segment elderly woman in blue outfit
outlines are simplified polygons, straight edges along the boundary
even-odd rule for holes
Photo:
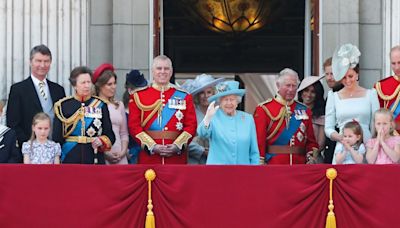
[[[206,164],[245,165],[255,165],[259,164],[259,154],[255,126],[253,117],[249,114],[236,109],[242,98],[245,93],[245,89],[239,89],[239,83],[235,81],[226,81],[218,84],[216,88],[216,94],[210,97],[208,100],[210,104],[203,120],[197,128],[197,132],[199,136],[210,139],[210,145],[209,152]],[[216,100],[220,105],[215,106]]]

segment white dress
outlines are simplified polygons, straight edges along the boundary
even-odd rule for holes
[[[363,141],[364,143],[371,138],[371,128],[373,125],[373,120],[374,112],[379,109],[379,103],[376,90],[374,89],[368,89],[364,97],[352,98],[341,99],[338,94],[338,92],[329,91],[326,105],[325,118],[325,132],[326,136],[330,138],[331,134],[335,131],[335,126],[340,130],[339,134],[343,132],[343,127],[346,123],[350,121],[355,120],[359,122],[362,128],[363,132]]]

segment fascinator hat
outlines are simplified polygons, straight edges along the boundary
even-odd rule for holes
[[[359,62],[359,57],[361,54],[357,46],[350,44],[345,44],[335,50],[332,60],[332,71],[334,78],[336,81],[340,81],[344,76],[348,70],[348,69],[356,67]]]
[[[196,76],[196,78],[194,80],[190,79],[186,80],[185,82],[181,87],[189,92],[190,94],[195,95],[205,89],[209,87],[212,87],[221,82],[225,79],[223,78],[218,78],[216,79],[210,75],[204,74],[203,74]]]
[[[240,96],[242,97],[245,93],[245,89],[239,89],[239,82],[235,81],[226,81],[219,83],[216,87],[216,94],[208,98],[209,103],[210,102],[215,101],[220,98],[229,95],[235,95]]]
[[[302,91],[303,90],[311,85],[312,85],[318,81],[325,77],[325,75],[321,75],[323,76],[309,76],[304,78],[301,82],[297,91],[298,92]]]

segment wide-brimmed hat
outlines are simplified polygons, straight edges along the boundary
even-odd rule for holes
[[[202,74],[197,76],[196,77],[194,80],[190,79],[186,80],[185,82],[181,87],[188,91],[190,94],[194,95],[200,92],[209,87],[212,87],[221,82],[225,79],[223,78],[219,78],[215,79],[213,76],[206,74]]]
[[[301,82],[297,91],[298,92],[302,91],[303,90],[309,86],[312,85],[321,79],[325,77],[325,75],[321,75],[323,76],[309,76],[304,78]]]
[[[97,80],[104,71],[109,70],[113,72],[115,71],[115,69],[113,65],[108,63],[104,63],[102,64],[96,68],[93,74],[92,82],[95,83],[96,83]]]
[[[332,58],[332,71],[335,81],[340,81],[344,76],[348,70],[350,68],[354,68],[359,62],[359,57],[361,54],[359,50],[355,45],[349,43],[343,45],[336,49]]]
[[[235,81],[226,81],[219,83],[216,87],[216,94],[208,98],[208,101],[211,102],[216,100],[224,96],[230,95],[234,95],[243,96],[245,93],[245,89],[239,89],[239,82]]]
[[[143,87],[147,85],[148,83],[146,79],[144,77],[143,73],[142,73],[138,70],[134,69],[127,73],[126,76],[126,85],[127,83],[131,84],[136,87]]]

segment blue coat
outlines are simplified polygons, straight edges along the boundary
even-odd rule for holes
[[[203,121],[200,124],[197,129],[197,134],[202,137],[208,138],[210,141],[210,147],[207,160],[207,164],[214,164],[239,165],[237,164],[247,165],[251,164],[255,165],[259,164],[259,154],[254,120],[252,116],[242,111],[236,111],[235,116],[227,116],[220,108],[212,119],[208,128],[206,128]]]

